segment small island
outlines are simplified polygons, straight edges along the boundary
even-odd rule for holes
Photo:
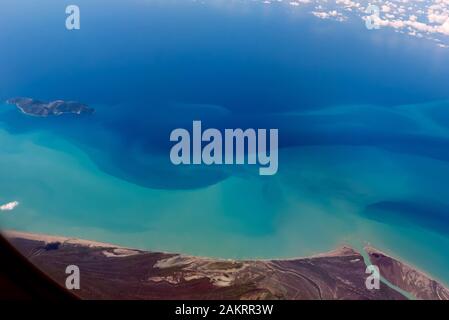
[[[65,114],[75,114],[79,115],[84,114],[92,114],[95,110],[91,108],[84,104],[74,101],[68,101],[58,100],[49,102],[45,102],[30,98],[17,97],[19,98],[12,98],[5,101],[9,104],[14,104],[23,113],[28,115],[40,117],[57,116]]]

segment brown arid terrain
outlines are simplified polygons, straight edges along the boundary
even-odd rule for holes
[[[84,299],[291,299],[388,299],[401,300],[407,298],[396,290],[382,283],[379,289],[367,289],[365,283],[367,276],[365,263],[361,254],[349,247],[343,246],[333,251],[306,258],[282,260],[227,260],[197,257],[177,254],[144,251],[120,247],[115,245],[71,238],[41,235],[11,231],[3,233],[17,249],[38,267],[64,287],[67,275],[65,271],[67,266],[74,265],[79,266],[81,277],[81,288],[72,292]],[[382,275],[392,283],[422,299],[448,299],[448,290],[440,284],[421,273],[394,259],[369,248],[374,264],[378,264]]]
[[[376,249],[371,247],[366,247],[365,250],[369,255],[371,262],[379,267],[381,275],[386,278],[389,282],[402,289],[410,293],[418,299],[429,300],[449,300],[449,290],[441,284],[420,271],[413,268],[405,263],[395,259]]]

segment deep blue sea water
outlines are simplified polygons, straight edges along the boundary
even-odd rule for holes
[[[0,17],[0,101],[20,95],[43,100],[67,99],[86,103],[96,109],[94,116],[41,118],[24,116],[13,106],[0,103],[0,204],[16,200],[21,203],[14,211],[0,214],[1,227],[89,238],[142,248],[227,257],[290,257],[325,251],[345,242],[356,246],[367,242],[398,256],[449,283],[449,122],[449,49],[439,48],[431,41],[405,36],[386,29],[368,31],[362,21],[323,21],[285,4],[267,5],[252,1],[108,1],[77,1],[81,11],[81,31],[65,30],[65,8],[70,1],[2,0]],[[279,128],[280,150],[278,175],[261,177],[253,167],[174,167],[169,160],[169,132],[176,127],[188,127],[199,118],[207,128]]]

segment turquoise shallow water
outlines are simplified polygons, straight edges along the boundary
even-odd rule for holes
[[[367,205],[385,199],[401,199],[417,196],[429,187],[436,191],[425,196],[440,200],[449,191],[435,187],[439,182],[443,188],[449,176],[449,167],[445,162],[417,156],[391,152],[371,147],[326,146],[322,147],[292,147],[281,150],[282,166],[276,176],[268,178],[259,176],[255,168],[247,168],[229,178],[208,187],[190,190],[162,190],[145,188],[116,178],[101,171],[83,151],[60,137],[41,131],[30,133],[12,134],[0,129],[0,142],[3,147],[0,152],[0,202],[19,201],[20,205],[13,211],[0,213],[1,228],[79,237],[147,249],[180,252],[206,256],[241,258],[263,258],[303,256],[332,249],[341,244],[346,243],[359,247],[367,243],[400,257],[448,283],[449,275],[445,267],[449,262],[446,250],[449,244],[448,236],[423,228],[401,216],[395,215],[385,221],[377,221],[366,216],[363,211]]]

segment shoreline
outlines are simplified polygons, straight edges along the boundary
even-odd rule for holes
[[[363,253],[349,245],[341,245],[333,250],[308,256],[283,259],[231,259],[204,257],[175,253],[143,250],[102,242],[75,238],[9,230],[0,233],[32,262],[45,272],[58,280],[61,264],[77,264],[89,273],[90,267],[95,274],[88,292],[81,294],[82,298],[96,299],[97,295],[116,298],[112,283],[116,281],[122,286],[140,285],[143,280],[149,291],[142,298],[129,293],[121,298],[170,299],[174,289],[186,285],[185,292],[181,290],[181,298],[204,298],[204,293],[215,289],[219,299],[223,295],[229,298],[248,299],[252,298],[267,299],[408,299],[407,293],[420,299],[431,300],[449,300],[449,289],[432,277],[407,263],[369,245],[363,246]],[[369,262],[379,267],[381,276],[394,285],[396,289],[382,282],[382,290],[367,290],[365,286],[367,262],[364,257],[364,253],[369,257]],[[135,284],[136,279],[124,280],[129,272],[142,274],[146,277]],[[170,287],[163,290],[159,287],[162,282]],[[136,259],[140,261],[138,269],[134,271]],[[105,271],[114,266],[115,274]],[[162,290],[155,295],[149,292]],[[99,268],[105,272],[98,274]],[[99,264],[94,268],[91,264]]]
[[[415,265],[409,261],[393,253],[388,253],[389,250],[385,251],[384,249],[379,249],[369,244],[363,248],[368,255],[372,252],[381,254],[391,259],[397,260],[399,261],[403,264],[411,269],[418,271],[430,279],[438,282],[444,284],[445,287],[449,288],[449,285],[444,282],[446,281],[441,280],[424,270]]]
[[[110,243],[74,237],[69,237],[63,236],[21,231],[7,229],[1,231],[0,234],[4,235],[6,239],[13,238],[18,238],[37,241],[42,241],[46,243],[57,242],[101,248],[116,248],[155,253],[172,254],[180,255],[184,257],[212,260],[229,261],[258,261],[262,262],[273,261],[291,261],[308,259],[326,257],[334,257],[351,254],[358,251],[349,244],[342,244],[333,249],[326,251],[305,256],[299,256],[284,258],[275,257],[271,258],[227,258],[189,254],[169,251],[137,248]]]

